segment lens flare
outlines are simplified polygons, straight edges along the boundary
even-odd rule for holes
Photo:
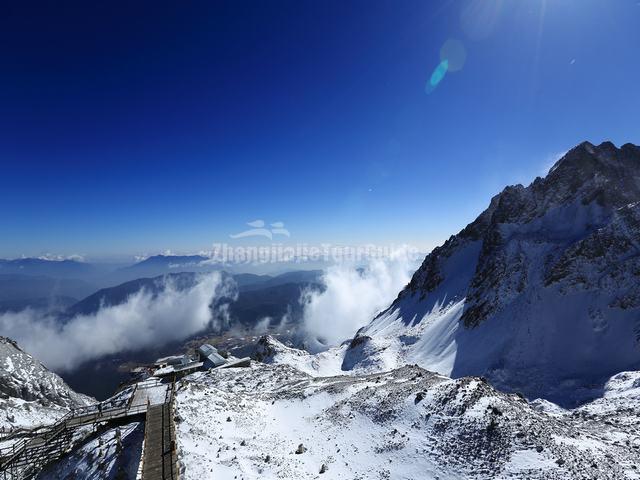
[[[443,59],[434,70],[430,77],[430,78],[425,87],[425,92],[428,94],[432,93],[441,82],[444,78],[447,72],[449,64],[447,59]]]
[[[460,40],[449,38],[442,46],[440,50],[440,62],[433,71],[425,88],[425,93],[431,94],[442,81],[448,72],[456,72],[462,69],[466,60],[466,50],[463,43]]]

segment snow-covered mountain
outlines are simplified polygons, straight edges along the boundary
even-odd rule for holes
[[[490,205],[475,221],[430,253],[396,301],[357,334],[345,356],[342,369],[388,370],[410,362],[455,378],[470,375],[485,375],[498,387],[567,402],[567,391],[574,401],[577,395],[598,396],[605,380],[620,371],[640,369],[640,147],[628,144],[618,148],[607,142],[597,146],[585,142],[572,149],[552,167],[545,179],[537,178],[530,186],[510,186],[492,199]]]
[[[41,363],[19,347],[15,341],[5,337],[0,337],[0,426],[7,430],[32,427],[38,425],[53,423],[58,417],[63,415],[71,408],[88,404],[92,402],[91,398],[74,392],[59,376],[49,370]]]

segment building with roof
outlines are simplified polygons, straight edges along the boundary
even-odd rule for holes
[[[197,351],[200,359],[203,363],[203,366],[205,369],[218,367],[227,363],[227,360],[219,354],[216,348],[209,344],[202,344]]]

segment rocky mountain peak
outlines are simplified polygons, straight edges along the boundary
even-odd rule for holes
[[[551,209],[571,202],[578,201],[585,205],[596,202],[602,207],[612,209],[619,208],[637,200],[640,195],[640,148],[630,143],[619,149],[612,142],[604,142],[597,146],[587,142],[583,142],[566,153],[549,171],[545,178],[538,178],[526,188],[521,185],[507,187],[493,199],[489,210],[492,214],[493,223],[525,222],[544,215]]]
[[[620,180],[621,174],[635,176],[640,172],[640,148],[630,143],[618,148],[611,142],[607,141],[597,145],[587,142],[583,142],[571,149],[562,156],[548,172],[547,181],[554,183],[570,175],[576,175],[579,179],[586,181],[599,178],[603,180],[612,181]]]
[[[621,151],[612,142],[606,141],[597,146],[588,141],[584,141],[568,151],[552,166],[548,173],[551,174],[555,172],[559,173],[563,171],[574,172],[585,168],[585,163],[592,163],[595,167],[599,162],[602,167],[603,161],[608,160],[617,155]]]
[[[517,185],[509,186],[492,198],[489,207],[473,222],[426,258],[423,266],[409,285],[411,292],[419,288],[430,292],[440,283],[436,280],[440,275],[432,269],[435,258],[446,254],[464,242],[483,240],[483,251],[486,255],[495,247],[502,245],[506,239],[506,224],[529,224],[538,219],[535,229],[542,233],[545,227],[555,228],[540,220],[550,212],[573,206],[575,211],[587,206],[589,220],[585,226],[588,231],[604,226],[616,210],[638,201],[640,197],[640,147],[629,143],[620,148],[608,141],[596,146],[589,142],[583,142],[567,152],[550,170],[545,178],[538,177],[529,186]],[[429,271],[425,276],[425,269]]]

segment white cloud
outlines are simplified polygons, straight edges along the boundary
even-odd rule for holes
[[[80,262],[85,262],[85,256],[79,254],[65,255],[46,253],[35,258],[42,260],[55,261],[61,261],[70,260]],[[24,259],[28,257],[23,256]]]
[[[234,284],[223,280],[217,272],[199,278],[197,283],[189,289],[181,290],[167,277],[162,291],[155,296],[144,289],[132,295],[123,304],[101,308],[97,313],[89,315],[79,315],[64,323],[55,318],[30,309],[15,313],[0,314],[0,333],[16,340],[26,350],[54,370],[70,370],[85,361],[106,355],[158,345],[185,338],[202,330],[214,323],[224,321],[226,313],[224,307],[212,313],[210,307],[216,298],[234,295]]]
[[[253,333],[256,335],[262,335],[268,332],[269,327],[272,321],[272,318],[267,316],[268,317],[264,317],[258,321],[253,329]]]
[[[386,259],[372,259],[365,267],[359,268],[353,264],[342,264],[331,266],[325,271],[322,280],[326,288],[323,292],[308,290],[303,296],[304,313],[303,324],[307,346],[311,351],[337,345],[353,336],[357,330],[371,321],[375,314],[385,308],[394,300],[401,289],[407,284],[418,265],[406,249],[399,249]]]

